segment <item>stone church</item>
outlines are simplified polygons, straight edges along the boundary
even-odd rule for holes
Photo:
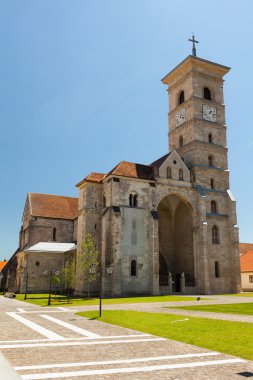
[[[199,58],[193,52],[161,80],[168,88],[169,99],[168,128],[169,145],[167,154],[148,165],[122,161],[108,173],[92,173],[76,185],[79,189],[77,238],[78,246],[87,232],[94,234],[101,254],[102,268],[102,290],[104,294],[116,296],[132,294],[161,294],[165,292],[173,292],[205,294],[224,293],[235,293],[240,291],[240,271],[238,229],[236,217],[236,204],[230,189],[227,150],[225,111],[223,92],[224,76],[231,68]]]
[[[108,173],[91,173],[76,185],[79,191],[78,202],[73,197],[66,201],[71,209],[66,220],[66,215],[59,215],[60,206],[55,206],[53,198],[44,199],[45,205],[40,202],[42,215],[33,215],[31,227],[28,235],[21,231],[21,248],[29,246],[27,239],[31,239],[30,245],[40,242],[59,241],[67,243],[77,241],[77,251],[86,233],[93,234],[101,256],[102,279],[95,285],[93,291],[99,291],[101,286],[103,296],[118,296],[134,294],[162,294],[175,292],[189,294],[235,293],[240,291],[240,271],[238,229],[236,217],[236,204],[230,189],[227,150],[225,111],[223,92],[224,75],[228,73],[230,68],[195,56],[194,52],[189,56],[163,78],[162,83],[167,86],[169,95],[168,132],[169,141],[167,154],[148,165],[122,161]],[[23,224],[27,223],[30,207],[26,206],[27,212],[23,219]],[[41,227],[40,232],[36,238],[37,224]],[[85,287],[75,290],[80,293]]]

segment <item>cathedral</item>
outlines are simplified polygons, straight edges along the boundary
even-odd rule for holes
[[[56,217],[52,216],[55,224],[47,222],[47,227],[52,229],[46,238],[38,237],[32,242],[49,241],[75,242],[78,250],[85,235],[90,232],[94,237],[101,256],[102,279],[94,287],[94,291],[101,291],[104,296],[123,296],[135,294],[167,294],[172,293],[199,294],[236,293],[241,291],[240,275],[238,227],[236,217],[236,203],[230,190],[227,150],[225,111],[223,92],[224,76],[230,71],[229,67],[197,57],[193,40],[193,53],[181,62],[162,79],[162,83],[168,88],[169,101],[168,124],[168,153],[148,165],[122,161],[107,173],[92,172],[76,185],[79,191],[78,200],[71,199],[72,211],[68,221],[57,227],[62,232],[56,236]],[[50,215],[50,201],[46,207]],[[77,292],[85,290],[83,285]],[[66,239],[67,231],[71,236]],[[64,215],[57,218],[64,220]]]

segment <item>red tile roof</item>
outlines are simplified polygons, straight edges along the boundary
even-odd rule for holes
[[[240,243],[239,246],[240,254],[244,254],[249,251],[253,251],[253,244],[251,243]]]
[[[0,272],[8,262],[9,261],[0,261]]]
[[[74,219],[77,217],[78,207],[78,198],[74,198],[70,197],[54,195],[42,194],[29,193],[30,210],[32,216],[43,217],[62,219]]]
[[[241,272],[253,272],[253,249],[252,251],[248,251],[248,252],[240,256]]]
[[[78,187],[82,184],[87,181],[88,182],[94,182],[98,183],[101,182],[106,175],[102,173],[93,172],[91,173],[81,181],[77,184],[76,183],[76,187]]]
[[[122,161],[114,168],[107,174],[107,176],[112,175],[129,177],[149,180],[153,180],[154,178],[153,171],[153,167],[152,166],[139,164],[125,161]]]

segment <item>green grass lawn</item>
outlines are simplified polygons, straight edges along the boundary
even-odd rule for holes
[[[170,296],[152,296],[138,297],[118,298],[104,299],[102,300],[103,304],[116,304],[137,303],[141,303],[148,302],[146,303],[157,302],[170,302],[191,301],[195,301],[197,297],[193,297],[177,296],[172,295]],[[72,297],[70,299],[70,303],[67,302],[67,296],[57,295],[56,298],[52,294],[52,306],[82,306],[97,305],[100,299],[96,298],[90,298],[92,299]],[[47,306],[48,294],[28,294],[26,302],[27,302],[42,306]],[[23,301],[24,299],[24,294],[17,294],[15,299]]]
[[[180,320],[185,319],[185,317],[167,314],[151,313],[131,311],[102,311],[102,318],[98,318],[98,311],[93,311],[76,313],[87,318],[95,318],[104,322],[132,329],[170,339],[202,347],[208,349],[218,351],[227,354],[238,356],[249,360],[253,360],[253,324],[209,319],[203,318],[188,317],[188,320],[180,322],[174,322]]]
[[[207,305],[187,306],[178,306],[172,308],[198,311],[209,312],[227,313],[234,314],[253,315],[253,303],[239,303],[237,304],[225,304]]]

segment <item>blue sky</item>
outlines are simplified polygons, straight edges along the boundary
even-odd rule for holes
[[[188,40],[193,32],[198,40],[197,53],[199,57],[232,67],[231,72],[226,76],[225,95],[231,188],[237,200],[238,220],[241,241],[253,243],[252,230],[253,205],[252,200],[253,179],[252,172],[253,134],[253,99],[251,91],[253,83],[252,54],[253,18],[253,2],[249,0],[234,2],[226,0],[213,1],[169,0],[74,0],[39,0],[14,0],[0,2],[0,124],[1,128],[0,151],[1,184],[0,211],[0,259],[9,258],[18,246],[18,236],[27,191],[72,196],[77,196],[75,184],[92,171],[107,172],[122,160],[148,164],[167,152],[167,122],[168,102],[166,89],[160,80],[192,51]]]

